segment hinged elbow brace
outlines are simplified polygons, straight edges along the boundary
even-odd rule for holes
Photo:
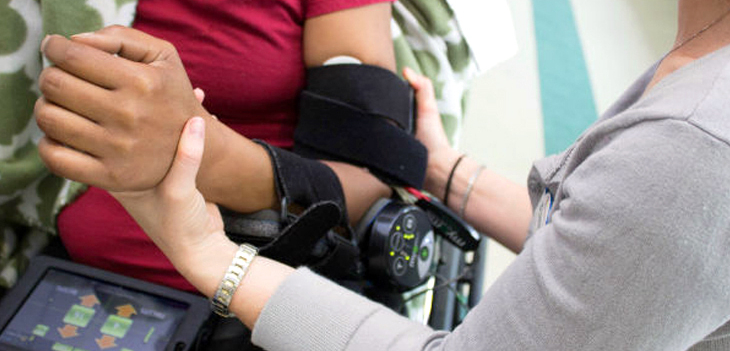
[[[228,211],[224,212],[225,231],[234,241],[241,242],[246,241],[261,247],[260,251],[262,255],[293,266],[306,264],[331,278],[348,278],[359,276],[362,270],[358,259],[360,254],[349,224],[342,188],[337,176],[329,167],[318,161],[304,158],[291,152],[257,141],[269,154],[272,165],[276,190],[281,204],[281,212],[265,211],[252,215],[239,215]],[[340,228],[336,233],[332,228]]]
[[[413,90],[404,81],[388,70],[368,65],[341,64],[312,68],[307,71],[307,86],[300,96],[300,119],[295,132],[295,152],[305,157],[341,161],[366,167],[375,175],[388,184],[422,188],[427,161],[427,152],[424,146],[413,137],[414,123]]]

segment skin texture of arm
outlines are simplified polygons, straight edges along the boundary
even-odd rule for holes
[[[262,148],[214,119],[197,100],[174,47],[167,42],[128,28],[112,26],[93,33],[75,36],[70,40],[57,36],[48,37],[43,44],[44,54],[56,65],[45,70],[41,77],[40,87],[44,95],[35,106],[39,126],[46,134],[39,147],[41,156],[52,171],[69,178],[110,190],[146,190],[158,183],[168,170],[182,126],[190,116],[202,116],[207,122],[206,151],[197,181],[199,188],[208,200],[241,212],[250,212],[278,206],[269,157]],[[304,57],[306,66],[319,65],[331,56],[346,55],[357,57],[364,62],[393,69],[394,61],[389,29],[391,4],[383,3],[341,11],[311,18],[304,25]],[[390,189],[366,171],[347,164],[327,162],[341,180],[351,220],[355,222],[376,198],[390,195]]]

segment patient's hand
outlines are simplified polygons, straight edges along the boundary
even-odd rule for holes
[[[70,40],[56,35],[45,38],[42,49],[45,55],[55,66],[47,68],[41,73],[40,86],[43,96],[38,101],[35,109],[38,125],[47,134],[39,145],[40,155],[51,170],[62,176],[110,190],[140,190],[152,188],[162,180],[170,167],[184,123],[191,116],[210,117],[196,98],[180,59],[174,47],[169,43],[129,28],[114,26],[89,34],[75,36]]]

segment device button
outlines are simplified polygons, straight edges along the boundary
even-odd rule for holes
[[[397,257],[394,262],[393,265],[393,270],[395,275],[397,276],[401,276],[406,273],[407,268],[407,264],[404,258],[402,257]]]
[[[396,232],[390,236],[390,245],[392,250],[397,252],[398,251],[402,250],[405,244],[404,239],[402,233],[398,232]]]
[[[410,232],[412,232],[416,227],[417,222],[415,216],[411,215],[413,214],[409,214],[405,216],[403,220],[403,224],[406,230]]]
[[[425,261],[429,259],[430,252],[428,246],[423,246],[420,251],[420,256],[421,260]]]

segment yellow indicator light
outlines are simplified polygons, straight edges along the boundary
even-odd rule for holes
[[[400,231],[401,229],[401,227],[400,226],[396,226],[395,230],[396,228],[396,231]]]
[[[410,260],[410,256],[406,256],[405,258],[408,262]]]
[[[415,234],[404,234],[403,238],[407,240],[411,240],[415,238]]]
[[[390,254],[390,256],[395,256],[395,252],[391,251]]]

